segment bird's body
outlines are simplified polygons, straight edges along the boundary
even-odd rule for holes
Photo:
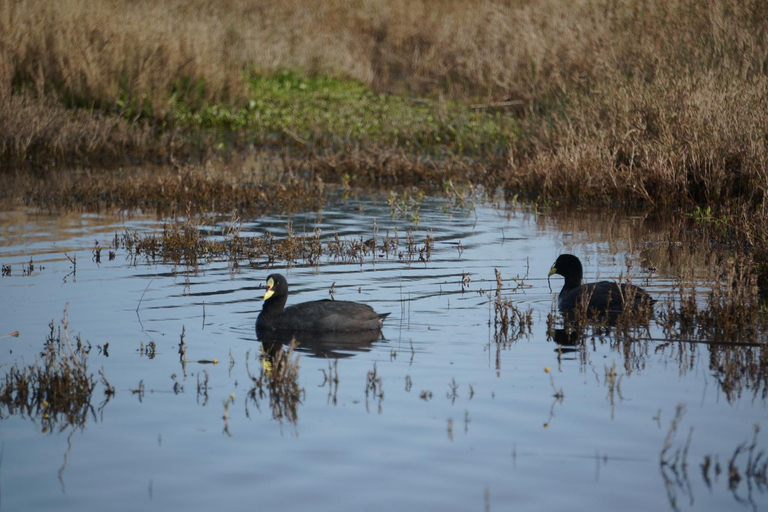
[[[620,284],[610,281],[604,281],[582,284],[583,270],[581,263],[575,255],[564,254],[559,256],[549,272],[549,276],[556,274],[563,276],[565,280],[563,287],[558,297],[558,309],[565,314],[571,314],[577,311],[585,311],[588,317],[592,317],[604,315],[617,315],[628,310],[637,311],[650,309],[655,301],[643,288],[625,283]]]
[[[350,301],[322,300],[307,302],[285,307],[288,295],[288,285],[286,279],[280,274],[271,274],[267,280],[268,287],[265,296],[265,301],[256,323],[256,330],[291,331],[331,332],[351,332],[377,330],[381,329],[384,320],[390,313],[378,314],[368,305]]]

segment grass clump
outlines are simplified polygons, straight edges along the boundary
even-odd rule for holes
[[[0,182],[6,186],[0,197],[43,208],[51,212],[69,208],[83,208],[90,211],[100,211],[104,209],[140,209],[166,215],[237,211],[245,214],[286,213],[320,208],[324,201],[324,187],[322,181],[301,179],[280,163],[267,162],[257,170],[248,167],[215,169],[211,166],[196,167],[179,165],[159,171],[154,169],[128,170],[107,174],[96,172],[64,172],[45,177],[28,174],[0,176]]]
[[[288,264],[319,265],[323,257],[344,264],[363,264],[367,259],[392,258],[409,266],[416,261],[425,263],[431,259],[434,241],[428,232],[422,245],[417,242],[411,231],[407,230],[402,241],[398,230],[388,232],[379,241],[377,229],[371,238],[340,238],[337,232],[331,237],[323,236],[321,229],[303,233],[295,233],[289,223],[286,237],[276,238],[270,231],[261,236],[243,236],[238,225],[234,224],[219,233],[211,230],[199,216],[190,216],[165,223],[161,234],[141,234],[135,231],[127,231],[121,236],[115,236],[114,246],[124,248],[135,265],[140,260],[155,263],[159,261],[193,267],[211,260],[229,261],[233,268],[238,268],[242,262],[261,267],[273,267],[279,260]]]
[[[752,261],[744,256],[738,255],[730,257],[725,257],[710,268],[707,281],[711,284],[709,290],[704,292],[698,291],[694,285],[686,283],[685,278],[680,278],[676,286],[676,291],[661,312],[660,321],[667,337],[697,340],[752,344],[761,339],[764,333],[768,332],[768,311],[758,292],[757,278]]]
[[[299,355],[294,357],[296,345],[294,340],[286,352],[280,344],[270,345],[264,345],[261,360],[261,368],[258,376],[251,374],[248,364],[249,355],[246,356],[246,368],[252,383],[252,387],[247,394],[248,399],[259,408],[261,400],[268,397],[273,418],[281,423],[285,420],[294,425],[298,422],[298,408],[301,404],[305,394],[305,389],[299,385]]]
[[[523,311],[515,305],[511,299],[503,296],[502,290],[504,285],[502,275],[498,269],[494,269],[495,273],[496,283],[495,299],[493,300],[494,316],[494,337],[499,346],[508,344],[522,337],[530,334],[533,323],[532,314],[532,310]],[[524,287],[524,283],[518,278],[514,278],[513,282],[515,286],[512,290],[514,292]]]
[[[0,418],[16,414],[40,421],[43,432],[48,432],[57,427],[62,431],[68,427],[82,427],[93,412],[91,401],[96,384],[94,376],[88,372],[88,353],[91,347],[83,344],[78,335],[73,346],[69,337],[65,312],[63,334],[61,327],[56,329],[52,320],[50,324],[50,332],[46,340],[40,360],[30,365],[22,365],[14,364],[6,373],[0,387]],[[115,392],[101,373],[108,399]]]

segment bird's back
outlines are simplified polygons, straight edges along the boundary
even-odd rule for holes
[[[348,301],[327,300],[327,299],[302,303],[287,307],[279,316],[271,320],[268,325],[260,326],[278,330],[317,331],[353,331],[376,330],[381,328],[383,321],[389,314],[377,314],[369,305]]]
[[[624,283],[620,284],[610,281],[601,281],[583,285],[568,291],[561,292],[558,301],[559,309],[564,312],[572,312],[584,308],[589,313],[595,312],[599,313],[618,314],[628,309],[634,309],[651,306],[655,302],[646,291],[639,287]]]

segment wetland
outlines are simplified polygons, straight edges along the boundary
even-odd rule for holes
[[[256,496],[263,506],[352,510],[367,502],[383,507],[503,508],[514,502],[542,510],[566,506],[575,494],[586,508],[625,507],[629,495],[637,509],[709,510],[762,508],[766,503],[766,442],[760,427],[766,411],[765,308],[741,302],[757,290],[737,281],[743,266],[703,244],[692,221],[685,243],[669,240],[669,225],[641,215],[536,212],[535,208],[480,200],[459,204],[444,197],[423,196],[410,205],[420,220],[393,207],[390,194],[337,189],[319,210],[268,215],[165,218],[137,211],[55,214],[22,206],[2,212],[2,351],[2,508],[31,509],[212,507],[223,497],[239,508]],[[389,314],[381,333],[308,335],[294,339],[257,339],[255,326],[267,275],[277,269],[292,282],[289,304],[325,298],[359,301]],[[546,279],[553,261],[564,251],[580,255],[587,279],[624,279],[643,286],[657,301],[654,318],[641,323],[581,325],[576,333],[563,324],[555,304],[561,281]],[[744,312],[733,330],[712,305]]]
[[[768,19],[767,2],[627,1],[515,1],[268,2],[192,0],[88,2],[0,2],[0,510],[147,510],[231,508],[433,510],[762,510],[768,505],[768,444],[763,430],[768,394]],[[323,299],[362,302],[386,316],[381,331],[284,334],[254,329],[269,275],[282,274],[291,284],[288,305]],[[575,274],[552,266],[563,253],[577,255],[600,300],[643,288],[642,308],[619,308],[606,317],[579,306],[558,311],[558,292]]]

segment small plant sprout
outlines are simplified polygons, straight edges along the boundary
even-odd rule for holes
[[[549,375],[551,384],[554,392],[554,397],[558,400],[562,400],[564,397],[564,393],[561,387],[559,390],[558,390],[554,383],[554,379],[549,366],[545,366],[544,371]]]

